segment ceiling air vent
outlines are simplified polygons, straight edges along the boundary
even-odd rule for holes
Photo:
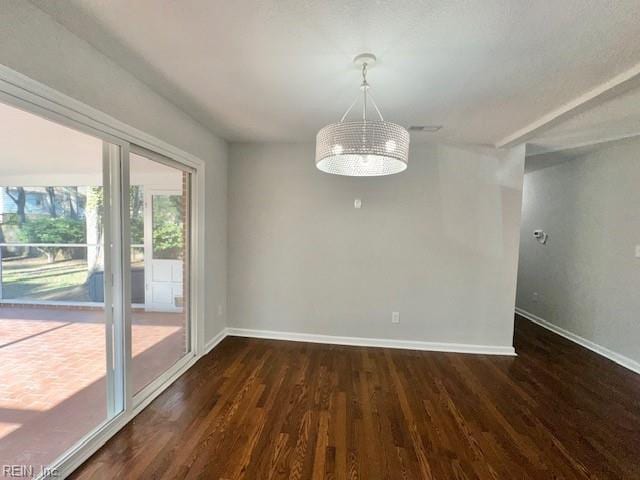
[[[441,125],[411,125],[413,126],[409,126],[408,130],[411,132],[415,132],[432,133],[436,132],[442,129],[444,127]]]

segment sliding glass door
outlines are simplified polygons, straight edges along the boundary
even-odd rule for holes
[[[119,178],[113,178],[121,158],[121,148],[95,137],[0,103],[0,327],[0,465],[12,467],[11,476],[34,476],[123,409],[123,376],[117,370],[122,352],[117,337],[117,309],[113,309],[113,228],[112,194],[117,194]]]
[[[131,272],[132,376],[132,389],[136,396],[160,378],[177,363],[191,352],[189,262],[190,256],[191,220],[190,195],[191,171],[164,157],[132,146],[129,165],[130,173]]]
[[[192,214],[192,183],[195,170],[151,151],[144,150],[102,132],[64,120],[64,124],[0,103],[0,338],[0,465],[13,477],[34,477],[53,465],[68,465],[92,440],[106,433],[107,428],[131,418],[136,408],[166,385],[169,378],[193,359],[195,343],[191,304]]]

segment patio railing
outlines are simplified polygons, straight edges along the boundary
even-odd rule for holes
[[[104,281],[102,245],[94,243],[10,243],[0,243],[0,302],[28,304],[34,303],[75,305],[80,304],[99,304],[103,302]],[[136,271],[132,273],[133,293],[144,300],[144,244],[131,244],[131,262]],[[12,255],[7,255],[7,250],[11,251]]]

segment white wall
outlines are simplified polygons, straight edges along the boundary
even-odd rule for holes
[[[217,138],[190,117],[87,43],[68,31],[46,14],[25,0],[3,0],[0,9],[0,63],[51,87],[200,158],[206,162],[206,245],[205,258],[207,275],[206,280],[206,339],[211,338],[226,325],[225,316],[217,316],[218,304],[226,311],[226,249],[227,147],[225,142]]]
[[[234,327],[332,335],[500,346],[512,346],[524,148],[502,151],[427,145],[411,148],[409,169],[400,175],[378,178],[349,178],[320,173],[315,167],[313,144],[230,145],[229,208],[229,324]],[[400,311],[401,324],[391,324],[391,311]],[[354,198],[362,198],[362,209],[353,209]]]
[[[640,259],[634,257],[635,245],[640,243],[640,139],[636,138],[609,144],[598,150],[549,168],[534,171],[525,175],[523,213],[517,296],[517,306],[581,337],[640,363]],[[537,243],[532,235],[533,229],[544,229],[549,235],[548,243],[544,246]],[[539,293],[538,302],[533,301],[533,292]]]

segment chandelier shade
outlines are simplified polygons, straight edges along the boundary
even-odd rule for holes
[[[396,124],[381,120],[360,120],[356,121],[341,122],[327,125],[318,132],[316,140],[316,165],[319,170],[327,173],[350,176],[378,176],[394,174],[404,171],[408,165],[409,134],[406,129]]]
[[[367,81],[367,68],[377,60],[373,54],[360,54],[353,62],[362,67],[362,82],[360,86],[362,101],[362,117],[358,120],[344,121],[358,101],[360,96],[354,101],[341,118],[340,122],[327,125],[318,132],[316,139],[316,167],[326,173],[349,176],[380,176],[398,173],[407,169],[410,138],[407,130],[400,125],[384,120],[380,111],[369,92],[370,87]],[[367,118],[368,102],[375,108],[378,118],[374,120]]]

